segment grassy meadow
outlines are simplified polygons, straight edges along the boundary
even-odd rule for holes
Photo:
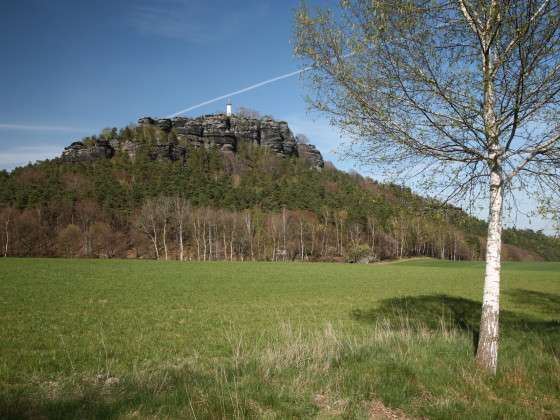
[[[498,376],[490,377],[478,372],[473,362],[482,293],[483,263],[457,263],[428,260],[372,265],[277,263],[194,263],[110,260],[0,259],[0,418],[75,419],[101,418],[140,419],[191,418],[195,419],[266,418],[489,418],[560,418],[560,263],[506,263],[503,272],[500,360]]]

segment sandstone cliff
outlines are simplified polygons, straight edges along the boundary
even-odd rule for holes
[[[195,147],[216,148],[225,154],[235,154],[240,144],[245,143],[267,148],[278,156],[283,158],[292,157],[305,159],[313,166],[320,169],[325,165],[322,156],[315,146],[308,144],[298,143],[287,123],[282,121],[277,121],[269,117],[265,117],[258,119],[236,115],[228,116],[224,114],[213,114],[192,118],[178,117],[171,119],[156,119],[148,117],[140,118],[138,122],[140,127],[153,127],[165,133],[172,134],[173,141],[160,143],[150,146],[149,157],[154,160],[185,161],[190,146]],[[133,139],[123,142],[102,139],[92,142],[74,142],[64,150],[61,157],[63,161],[70,162],[88,161],[112,158],[116,152],[126,153],[133,160],[142,145]]]

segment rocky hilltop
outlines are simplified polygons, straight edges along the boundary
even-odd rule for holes
[[[321,154],[314,145],[298,142],[286,122],[273,120],[271,117],[253,118],[237,115],[228,116],[224,114],[212,114],[194,118],[178,117],[172,119],[144,117],[139,119],[137,124],[141,127],[152,128],[166,134],[167,141],[151,145],[148,155],[153,160],[185,161],[190,146],[196,148],[202,147],[209,148],[216,148],[226,155],[236,154],[239,145],[243,143],[265,147],[280,157],[284,158],[293,157],[305,159],[314,167],[321,168],[325,165]],[[109,140],[101,138],[91,142],[75,142],[64,149],[61,159],[66,162],[74,162],[110,159],[118,152],[125,153],[133,160],[143,144],[133,139],[122,142],[115,140]]]

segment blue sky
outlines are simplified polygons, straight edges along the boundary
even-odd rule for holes
[[[0,5],[0,51],[3,61],[0,67],[0,169],[9,169],[27,162],[56,156],[71,142],[84,136],[97,133],[104,127],[121,127],[134,122],[141,116],[165,116],[210,99],[298,69],[301,63],[293,57],[292,46],[293,13],[300,0],[245,0],[241,1],[187,0],[50,0],[1,0]],[[304,132],[327,158],[343,169],[353,168],[352,162],[341,161],[335,152],[340,136],[321,117],[307,112],[305,85],[297,75],[267,85],[232,98],[234,107],[245,106],[287,121],[296,133]],[[224,110],[225,100],[188,112],[190,116]],[[548,223],[539,219],[531,224],[525,216],[517,219],[518,226],[547,229]],[[337,3],[333,0],[314,0],[324,6]]]
[[[122,127],[144,115],[165,116],[206,100],[297,69],[300,64],[293,56],[291,44],[293,13],[299,1],[214,1],[158,0],[75,1],[7,0],[0,5],[0,50],[5,60],[0,70],[0,168],[10,168],[38,158],[57,155],[71,141],[109,126]],[[328,139],[312,138],[326,153],[333,148],[336,136],[323,121],[314,123],[306,112],[303,85],[299,77],[294,76],[232,98],[234,106],[246,106],[288,121],[296,129],[316,130]],[[198,109],[186,115],[223,111],[225,100]]]

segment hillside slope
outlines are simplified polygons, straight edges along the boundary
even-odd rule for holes
[[[459,260],[480,259],[484,254],[485,223],[470,216],[461,210],[416,195],[408,189],[380,183],[324,165],[321,155],[313,146],[299,143],[286,124],[265,117],[261,120],[214,115],[191,119],[159,120],[141,119],[139,126],[105,130],[101,136],[84,139],[69,146],[59,158],[0,173],[0,221],[3,228],[0,243],[5,256],[64,256],[166,258],[212,260],[300,260],[365,261],[412,256],[424,256]],[[505,231],[504,257],[515,260],[560,260],[560,241],[535,231]]]

